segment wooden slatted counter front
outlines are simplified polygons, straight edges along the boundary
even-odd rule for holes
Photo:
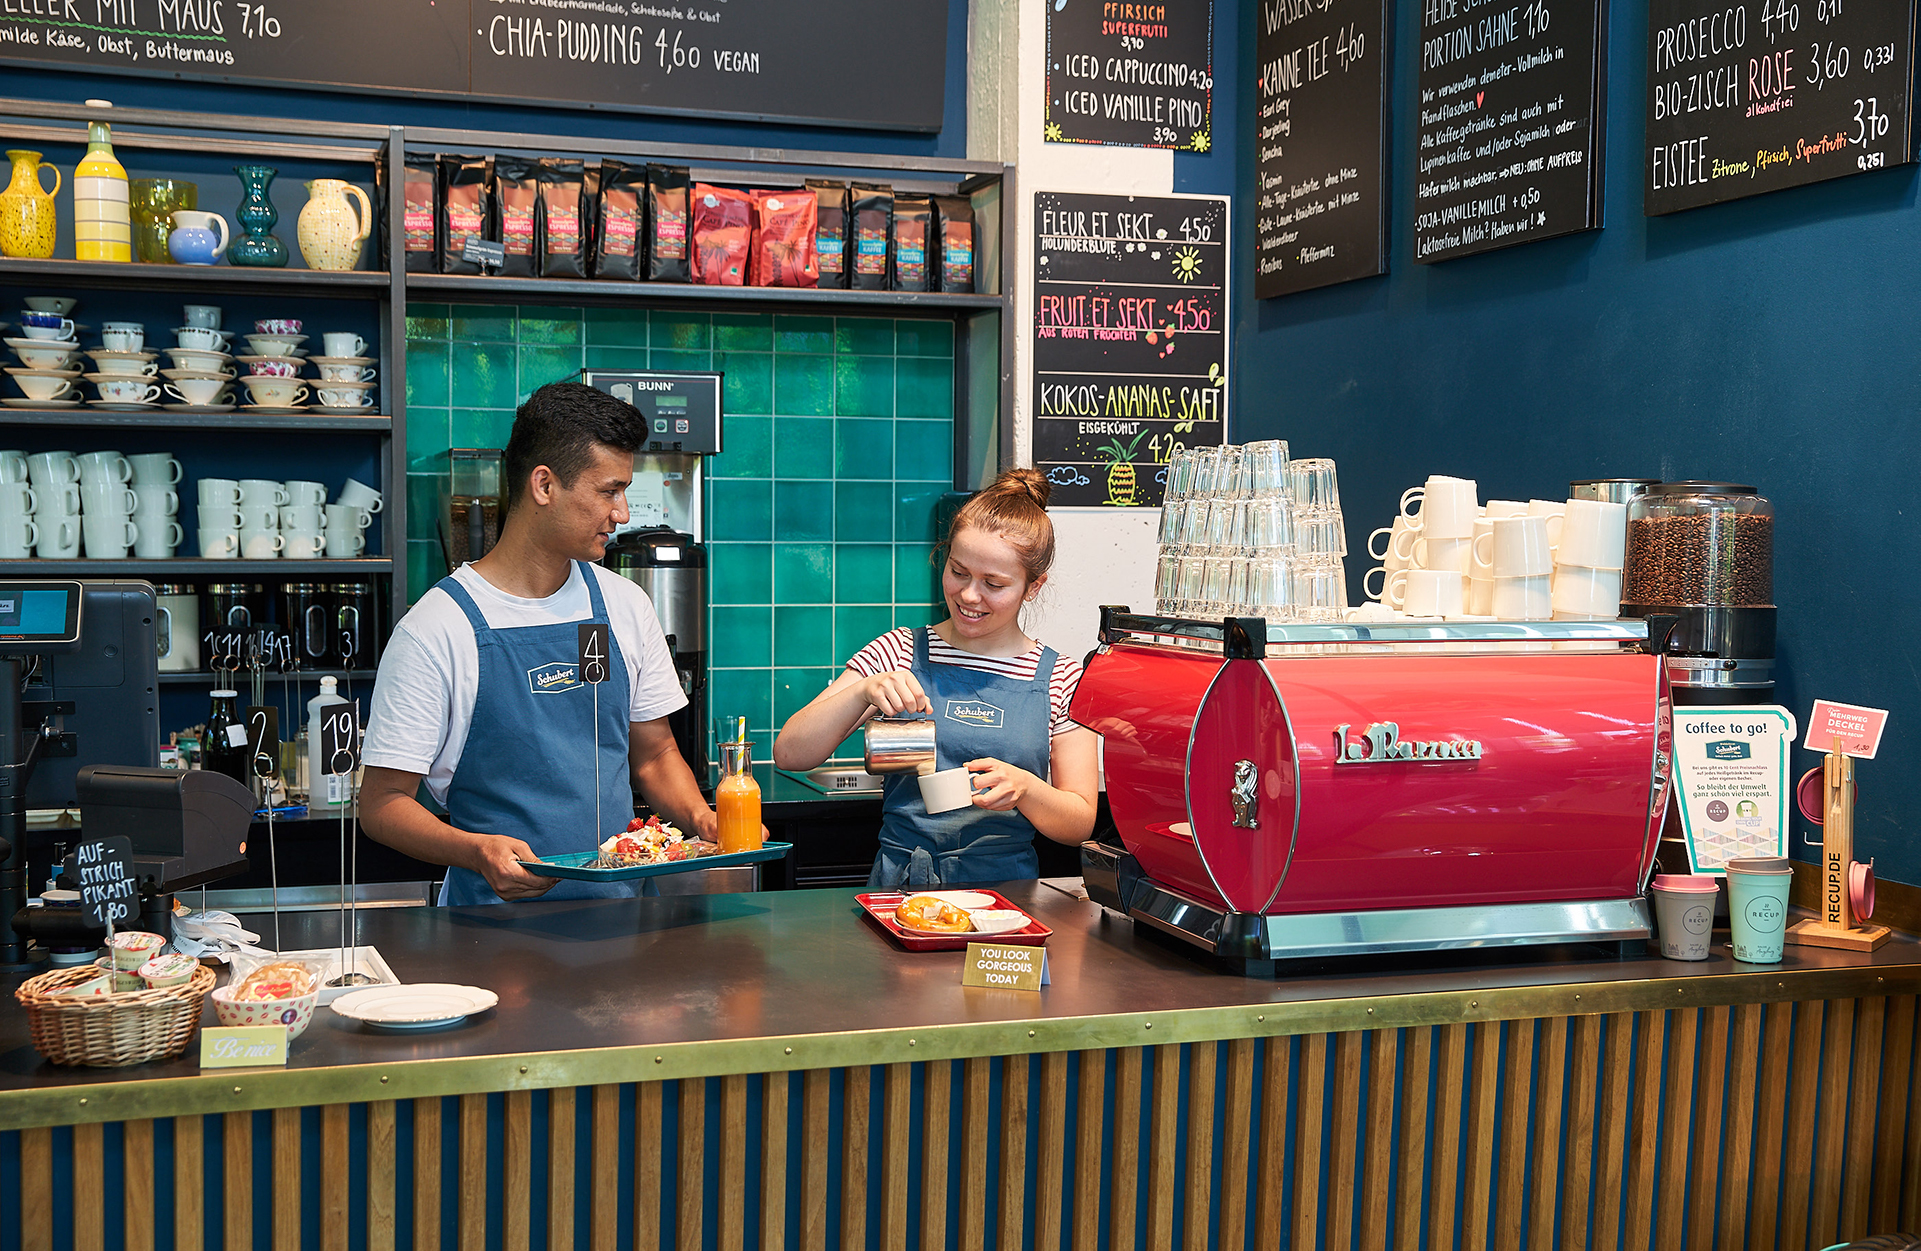
[[[1032,883],[1007,892],[1053,927],[1050,986],[1039,993],[961,988],[959,956],[901,953],[835,891],[362,914],[362,934],[406,980],[481,983],[501,994],[500,1008],[457,1029],[415,1036],[370,1032],[322,1011],[284,1069],[201,1072],[191,1060],[126,1070],[62,1070],[40,1063],[11,998],[0,1012],[0,1247],[620,1247],[974,1248],[1445,1247],[1811,1247],[1921,1223],[1921,1083],[1913,1080],[1921,948],[1904,936],[1869,956],[1793,947],[1780,967],[1615,958],[1597,949],[1326,965],[1256,981],[1219,971],[1091,906]],[[324,945],[332,917],[290,923],[287,947]]]

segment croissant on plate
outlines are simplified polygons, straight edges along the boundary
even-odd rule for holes
[[[933,895],[921,894],[910,897],[897,909],[896,918],[902,924],[916,929],[955,933],[971,932],[974,926],[967,911]]]

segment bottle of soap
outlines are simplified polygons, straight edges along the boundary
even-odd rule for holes
[[[76,169],[73,181],[76,260],[85,261],[130,262],[132,258],[129,183],[125,169],[117,159],[112,146],[110,127],[105,121],[88,122],[89,139],[86,154]],[[88,100],[89,107],[111,109],[110,101]]]
[[[306,731],[308,800],[309,809],[345,805],[351,795],[352,775],[331,775],[326,772],[326,762],[322,753],[322,727],[329,708],[348,703],[337,692],[338,682],[334,676],[321,677],[319,694],[308,702]]]

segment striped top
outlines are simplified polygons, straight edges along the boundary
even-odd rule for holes
[[[930,662],[951,665],[1020,680],[1034,680],[1042,651],[1041,644],[1015,657],[985,657],[954,648],[930,628],[928,641]],[[881,636],[856,653],[847,663],[846,668],[864,677],[886,672],[912,670],[915,631],[904,626]],[[1082,673],[1082,664],[1066,655],[1059,655],[1054,665],[1050,682],[1050,737],[1080,728],[1067,712]]]

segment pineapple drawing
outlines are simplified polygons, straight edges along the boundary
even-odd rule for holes
[[[1123,445],[1117,437],[1098,449],[1097,454],[1106,458],[1109,465],[1107,478],[1108,504],[1122,507],[1138,505],[1137,491],[1138,483],[1133,459],[1142,440],[1149,431],[1142,429],[1130,443]]]

